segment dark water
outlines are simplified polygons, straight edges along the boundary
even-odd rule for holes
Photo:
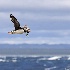
[[[70,56],[22,56],[24,57],[16,56],[0,56],[0,70],[70,70]]]

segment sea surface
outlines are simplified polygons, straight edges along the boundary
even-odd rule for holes
[[[42,56],[38,55],[19,55],[21,56],[13,55],[7,55],[9,56],[5,55],[0,55],[0,70],[70,70],[70,56],[69,55],[65,56],[61,56],[53,55],[54,56],[50,55],[52,56],[40,55]]]

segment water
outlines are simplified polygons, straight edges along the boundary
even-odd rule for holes
[[[13,55],[15,56],[0,56],[0,70],[70,70],[70,56],[37,56],[39,55],[35,56],[37,55],[33,56],[35,55],[27,56],[17,56]]]

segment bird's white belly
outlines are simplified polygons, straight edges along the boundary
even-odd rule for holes
[[[23,31],[25,30],[22,29],[14,31],[14,34],[23,34],[25,32]]]

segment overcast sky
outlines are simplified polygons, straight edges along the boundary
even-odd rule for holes
[[[0,33],[0,43],[16,44],[28,43],[29,44],[45,44],[43,43],[50,44],[70,44],[70,0],[5,0],[7,1],[3,0],[1,1],[0,2],[0,30],[1,28]],[[8,31],[14,30],[13,24],[10,20],[9,16],[11,13],[16,17],[19,22],[20,22],[21,26],[24,26],[25,24],[29,26],[31,30],[30,34],[28,34],[30,35],[26,37],[25,34],[15,35],[10,35],[9,36]]]

